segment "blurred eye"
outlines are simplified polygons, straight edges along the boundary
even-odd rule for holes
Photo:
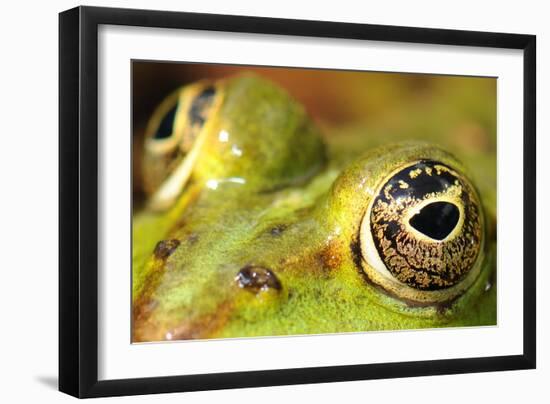
[[[200,93],[193,101],[191,107],[189,111],[189,118],[191,121],[191,125],[203,125],[205,121],[210,108],[212,106],[216,92],[214,87],[209,86]]]
[[[425,302],[448,300],[463,292],[475,279],[479,270],[478,263],[483,243],[483,220],[480,202],[474,187],[464,176],[446,165],[435,161],[420,161],[395,172],[382,182],[363,219],[360,234],[362,255],[367,264],[364,268],[367,276],[377,284],[398,297]]]
[[[158,107],[153,114],[149,122],[145,135],[144,151],[142,163],[143,173],[143,183],[145,191],[150,194],[157,190],[160,185],[175,168],[184,157],[179,145],[181,141],[181,133],[176,130],[179,112],[181,103],[180,98],[181,90],[174,93],[164,100]]]
[[[146,151],[149,155],[163,157],[173,154],[181,141],[181,124],[181,111],[185,108],[182,98],[182,91],[180,90],[173,93],[162,102],[155,110],[149,121],[145,135],[145,141]]]
[[[192,147],[196,139],[212,110],[215,101],[216,91],[213,86],[208,86],[195,96],[188,110],[186,130],[184,132],[182,145],[183,145],[184,150],[189,151]]]
[[[167,98],[156,110],[149,124],[147,135],[147,147],[149,152],[158,156],[162,156],[174,154],[175,149],[180,148],[181,152],[188,153],[193,146],[197,137],[204,125],[213,108],[217,90],[212,85],[204,86],[198,88],[184,89],[178,91]]]
[[[158,107],[150,119],[145,138],[145,143],[143,163],[143,181],[146,192],[151,195],[150,202],[151,207],[158,209],[164,209],[170,207],[187,184],[198,156],[201,142],[197,140],[201,134],[214,108],[220,105],[220,97],[217,93],[215,86],[207,82],[201,82],[181,88],[168,96]]]
[[[172,136],[174,131],[174,124],[178,107],[178,103],[176,103],[165,115],[162,119],[157,129],[152,136],[153,139],[158,140],[162,139],[166,139]]]

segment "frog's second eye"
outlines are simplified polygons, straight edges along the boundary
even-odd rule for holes
[[[368,277],[381,287],[401,298],[429,303],[451,299],[464,291],[477,277],[483,241],[483,220],[481,206],[475,189],[464,176],[444,164],[434,161],[419,161],[398,170],[382,182],[362,221],[360,235],[362,255],[367,264],[364,269]]]
[[[201,82],[183,88],[172,94],[163,101],[153,114],[149,122],[145,137],[144,163],[143,168],[145,189],[150,194],[157,193],[154,199],[162,205],[168,205],[180,192],[189,177],[198,153],[192,151],[195,147],[199,136],[215,106],[219,104],[218,91],[213,84],[206,82]],[[161,192],[156,192],[164,188]]]
[[[191,122],[191,125],[195,125],[202,126],[207,118],[207,114],[213,102],[214,97],[216,94],[216,89],[212,86],[208,86],[197,95],[194,99],[189,110],[189,118]]]
[[[166,139],[172,137],[173,133],[175,119],[178,108],[178,102],[173,107],[169,109],[169,110],[162,119],[158,127],[152,136],[152,140],[159,140]]]
[[[154,113],[147,130],[146,140],[149,153],[160,155],[171,153],[178,147],[184,152],[189,152],[198,134],[204,125],[212,109],[217,92],[213,84],[179,90],[167,98]]]
[[[211,85],[206,87],[196,95],[194,97],[187,111],[187,130],[185,130],[182,143],[184,150],[188,152],[191,148],[208,117],[212,111],[216,95],[216,89]]]

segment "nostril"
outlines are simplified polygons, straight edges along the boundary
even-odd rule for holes
[[[443,240],[451,233],[458,223],[460,215],[459,209],[453,203],[445,202],[434,202],[425,206],[416,214],[410,218],[409,223],[411,226],[423,234],[435,240]]]

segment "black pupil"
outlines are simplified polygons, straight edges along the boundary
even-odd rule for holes
[[[204,89],[193,101],[191,107],[189,111],[189,117],[192,125],[197,124],[203,126],[205,119],[204,113],[212,103],[217,90],[211,86]]]
[[[429,237],[436,240],[442,240],[452,232],[458,222],[460,213],[458,208],[454,204],[446,202],[433,202],[422,208],[420,212],[412,217],[409,222],[412,227]]]
[[[153,137],[155,139],[164,139],[168,138],[172,135],[173,129],[178,103],[176,103],[172,109],[165,115]]]

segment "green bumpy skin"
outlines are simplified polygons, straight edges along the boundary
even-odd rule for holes
[[[349,143],[335,136],[323,140],[300,105],[274,84],[254,76],[239,76],[222,82],[223,102],[204,127],[209,139],[178,199],[168,211],[160,212],[145,209],[135,213],[133,220],[133,342],[202,338],[217,338],[353,332],[496,324],[496,298],[495,265],[496,237],[494,233],[494,191],[483,167],[494,167],[485,156],[464,158],[469,164],[467,168],[440,148],[426,143],[395,143],[374,147],[381,140],[372,141],[361,130]],[[366,279],[358,237],[360,225],[369,203],[381,181],[393,170],[407,163],[430,158],[446,164],[476,180],[484,206],[486,230],[479,275],[465,292],[444,302],[424,304],[401,299]],[[258,268],[265,281],[258,287],[248,287],[240,276]],[[218,142],[220,130],[229,133],[227,142]],[[225,178],[244,178],[244,182],[219,181]],[[232,152],[234,144],[242,152],[238,157]],[[208,180],[217,180],[216,187],[208,187]]]

